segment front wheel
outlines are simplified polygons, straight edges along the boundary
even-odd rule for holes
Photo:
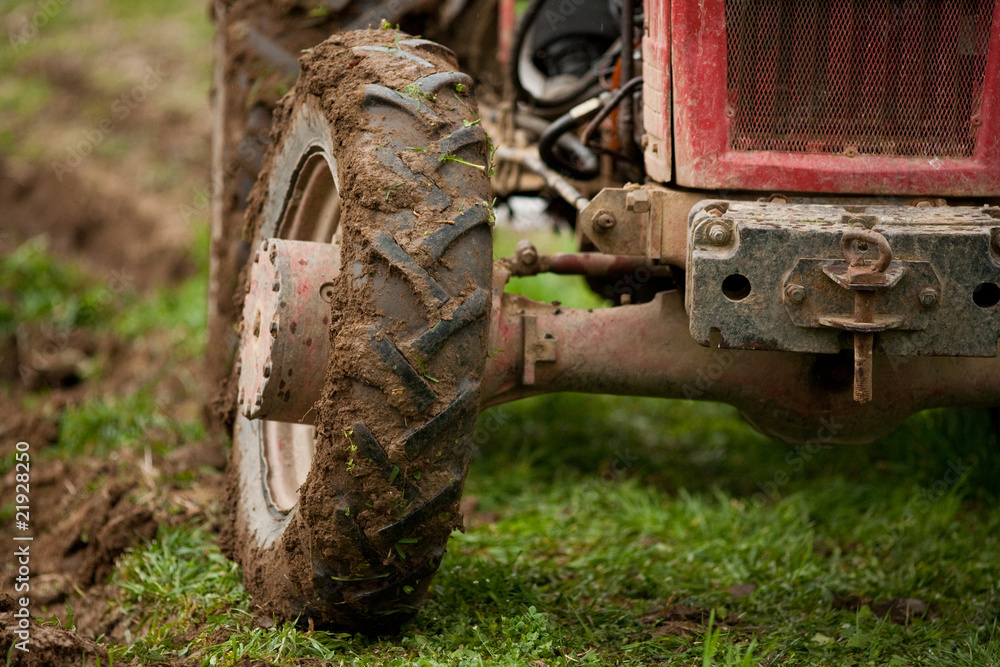
[[[330,244],[330,359],[323,394],[315,405],[315,425],[249,419],[237,413],[233,433],[228,551],[243,568],[245,584],[258,606],[277,617],[374,633],[391,632],[416,612],[439,565],[450,533],[462,526],[459,502],[467,468],[485,358],[492,262],[492,221],[488,175],[489,140],[478,124],[469,76],[456,72],[453,56],[444,47],[391,30],[345,32],[323,43],[303,59],[301,78],[277,110],[272,145],[250,200],[248,220],[254,231],[254,250],[272,238]],[[251,293],[243,307],[243,331],[254,328],[254,301]]]

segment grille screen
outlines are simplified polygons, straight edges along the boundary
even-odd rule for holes
[[[997,0],[725,0],[728,61],[728,114],[731,119],[729,147],[736,150],[953,157],[971,156],[975,148],[994,5]]]

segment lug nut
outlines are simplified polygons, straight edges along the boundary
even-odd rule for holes
[[[921,292],[919,298],[922,305],[926,307],[933,306],[937,301],[938,296],[937,291],[931,288],[927,288]]]
[[[594,230],[600,232],[605,232],[610,230],[616,226],[617,221],[613,214],[607,211],[600,211],[594,219]]]
[[[805,288],[801,285],[795,284],[789,284],[785,290],[785,294],[792,303],[799,304],[804,301],[806,294]]]
[[[713,223],[708,228],[705,234],[708,241],[714,245],[723,245],[729,241],[730,235],[730,231],[726,225],[719,223]]]

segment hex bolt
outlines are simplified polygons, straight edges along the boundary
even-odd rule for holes
[[[726,244],[729,240],[730,236],[730,232],[727,226],[721,223],[712,223],[705,232],[705,236],[709,243],[720,246]]]
[[[799,304],[805,300],[806,292],[804,286],[797,284],[789,284],[785,290],[785,294],[792,303]]]
[[[615,216],[611,213],[607,211],[600,211],[594,219],[594,230],[598,232],[605,232],[609,231],[615,227],[617,223]]]
[[[937,291],[931,288],[925,288],[920,294],[919,298],[922,305],[926,307],[931,307],[937,302],[938,296]]]
[[[532,266],[538,261],[538,255],[537,251],[531,242],[525,239],[518,242],[516,250],[516,257],[518,262],[525,266]]]
[[[627,193],[626,198],[626,208],[637,213],[647,213],[650,209],[649,192],[642,190],[635,190]]]

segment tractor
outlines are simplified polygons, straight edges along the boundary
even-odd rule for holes
[[[388,634],[418,611],[453,530],[462,528],[460,503],[478,413],[487,407],[547,392],[568,391],[720,401],[734,405],[757,430],[788,442],[863,444],[887,433],[909,415],[934,406],[1000,406],[1000,0],[533,0],[519,6],[512,0],[217,0],[213,113],[213,179],[209,366],[219,386],[217,408],[232,436],[225,549],[242,566],[247,589],[264,612],[310,625]],[[493,260],[494,206],[524,193],[544,196],[575,231],[578,252],[546,254],[524,241],[511,256]],[[511,276],[580,275],[609,302],[607,308],[577,309],[504,292]]]

